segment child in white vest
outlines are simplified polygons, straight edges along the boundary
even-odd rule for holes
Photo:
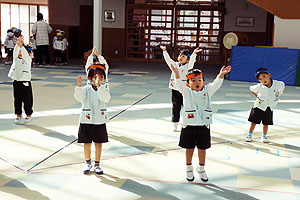
[[[107,114],[106,105],[109,101],[111,97],[108,85],[105,80],[107,79],[106,67],[105,64],[91,64],[86,70],[88,77],[88,83],[85,87],[81,87],[82,81],[80,74],[77,78],[77,85],[75,88],[74,96],[77,101],[82,102],[82,109],[80,117],[80,125],[78,133],[78,143],[84,143],[84,155],[86,162],[86,166],[83,171],[84,174],[86,174],[90,171],[92,167],[91,162],[91,145],[94,141],[95,149],[95,161],[94,170],[96,174],[103,174],[103,171],[100,167],[100,161],[102,149],[102,143],[108,142],[108,136],[106,128],[106,124],[109,120]]]
[[[272,80],[271,77],[271,73],[265,68],[260,68],[256,70],[256,79],[260,82],[256,85],[250,87],[250,90],[253,95],[256,96],[256,100],[252,109],[251,110],[248,120],[251,124],[249,129],[249,133],[245,139],[246,142],[252,142],[252,135],[255,128],[256,124],[260,124],[262,121],[263,127],[263,133],[261,137],[261,141],[268,144],[269,140],[267,138],[268,129],[268,125],[273,125],[273,110],[276,106],[282,93],[283,93],[285,86],[284,82],[280,81]]]
[[[178,56],[177,61],[179,62],[176,62],[170,58],[170,57],[166,50],[166,46],[161,45],[160,47],[163,51],[163,56],[166,62],[170,69],[171,69],[171,65],[176,66],[179,70],[179,72],[181,76],[181,80],[185,83],[185,77],[188,71],[188,70],[192,69],[196,60],[197,53],[198,53],[203,50],[199,49],[201,48],[196,48],[192,54],[191,56],[188,50],[182,50]],[[183,98],[180,92],[176,89],[175,84],[175,76],[173,72],[172,73],[170,78],[169,87],[171,90],[172,88],[172,117],[173,127],[173,131],[178,131],[178,125],[180,118],[180,113],[183,102]]]
[[[24,124],[30,122],[33,111],[32,106],[33,108],[33,97],[31,83],[31,66],[32,60],[31,56],[31,51],[29,47],[25,47],[23,43],[24,39],[24,36],[18,38],[15,46],[13,52],[13,62],[9,71],[8,76],[13,80],[14,102],[15,113],[17,116],[15,120],[16,125],[21,123],[22,117],[22,103],[24,104],[24,108],[26,116],[24,120]]]
[[[183,127],[181,131],[179,146],[186,149],[186,177],[188,181],[193,181],[194,179],[192,160],[193,153],[196,146],[198,150],[199,165],[196,169],[199,175],[199,177],[202,181],[206,182],[208,181],[208,177],[204,169],[206,157],[206,149],[210,148],[211,146],[210,130],[209,126],[212,122],[212,115],[211,98],[218,89],[222,86],[224,75],[230,72],[231,66],[227,67],[223,66],[219,74],[215,80],[211,83],[205,85],[204,79],[201,70],[195,69],[189,70],[187,77],[186,75],[187,82],[182,82],[178,68],[171,65],[172,70],[174,71],[175,77],[175,85],[178,90],[183,96]]]

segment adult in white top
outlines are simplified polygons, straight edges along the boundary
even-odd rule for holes
[[[179,146],[186,149],[186,177],[188,181],[193,181],[194,179],[192,160],[193,153],[196,146],[198,151],[199,165],[196,169],[199,174],[199,178],[204,182],[208,181],[207,175],[204,169],[206,157],[206,149],[210,148],[211,146],[210,130],[209,126],[212,122],[212,115],[211,98],[214,94],[221,86],[223,82],[224,75],[231,71],[231,66],[227,67],[223,66],[219,74],[215,80],[211,83],[205,85],[204,79],[201,70],[195,69],[190,70],[186,77],[187,83],[182,81],[180,75],[178,68],[171,65],[172,70],[174,71],[176,80],[175,83],[177,89],[182,93],[183,97],[183,126],[180,137]]]
[[[272,80],[271,77],[271,73],[265,68],[258,68],[255,73],[256,78],[260,83],[250,87],[250,90],[253,95],[256,96],[256,100],[253,107],[252,107],[248,121],[251,122],[248,135],[245,139],[246,142],[252,142],[252,135],[255,128],[256,124],[260,124],[262,121],[263,127],[263,133],[261,137],[261,141],[268,144],[269,140],[267,139],[268,127],[269,125],[273,125],[273,110],[276,106],[282,93],[283,93],[285,86],[284,82],[280,81]]]
[[[36,36],[37,55],[37,60],[38,64],[43,64],[42,59],[44,55],[46,58],[46,63],[48,66],[50,62],[49,47],[49,35],[52,31],[52,29],[50,25],[46,22],[43,20],[43,16],[42,13],[38,13],[37,16],[37,23],[36,21],[32,28],[32,34]]]
[[[166,46],[160,46],[160,47],[163,51],[163,56],[167,64],[171,70],[172,71],[169,84],[169,88],[172,89],[172,117],[171,121],[173,122],[173,129],[174,131],[178,131],[178,123],[180,119],[180,113],[183,102],[183,99],[181,94],[177,89],[175,86],[175,77],[174,73],[171,68],[171,64],[172,65],[177,67],[180,74],[181,79],[184,83],[186,81],[185,77],[188,72],[188,70],[192,69],[196,60],[196,56],[198,52],[203,51],[199,49],[201,48],[196,48],[193,52],[191,56],[188,50],[182,50],[177,58],[178,63],[171,59],[169,55],[166,50]]]
[[[8,75],[13,81],[14,99],[14,103],[15,113],[17,116],[15,120],[16,125],[21,123],[22,117],[22,103],[24,104],[24,108],[26,115],[24,122],[27,123],[31,120],[31,116],[33,112],[32,108],[33,106],[33,99],[31,83],[31,64],[32,60],[30,55],[27,51],[23,45],[24,36],[18,38],[16,45],[13,52],[13,63],[9,72]]]

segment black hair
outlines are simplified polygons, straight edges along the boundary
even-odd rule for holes
[[[258,81],[260,74],[268,74],[269,72],[267,68],[260,67],[262,68],[258,68],[255,73],[255,76]]]
[[[37,16],[37,21],[42,20],[43,20],[43,14],[42,13],[38,13]]]
[[[99,60],[97,56],[95,54],[93,57],[93,63],[99,63]]]
[[[191,55],[192,54],[190,54],[188,49],[185,49],[181,50],[179,55],[182,54],[186,55],[189,59]]]
[[[106,74],[104,70],[100,68],[93,68],[89,70],[88,73],[88,78],[91,78],[92,79],[96,73],[97,74],[104,75],[104,79],[106,79]],[[95,64],[98,65],[104,66],[105,65],[99,64]]]
[[[194,74],[197,76],[198,75],[202,73],[202,77],[203,81],[205,81],[202,71],[199,69],[192,69],[188,70],[187,76]],[[189,83],[189,80],[191,79],[187,79],[187,83]]]
[[[8,29],[7,32],[8,34],[9,32],[13,33],[13,30],[12,29]]]

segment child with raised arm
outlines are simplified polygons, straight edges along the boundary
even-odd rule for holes
[[[16,117],[15,124],[20,124],[22,117],[22,104],[24,104],[24,108],[26,116],[24,120],[24,124],[30,122],[33,111],[32,106],[33,108],[33,97],[31,83],[31,65],[32,59],[30,55],[31,51],[29,47],[25,47],[23,43],[24,39],[24,36],[18,38],[15,46],[13,52],[13,63],[9,72],[8,75],[13,81],[14,105]]]
[[[195,147],[197,147],[198,153],[199,165],[196,169],[199,175],[199,178],[206,183],[209,180],[204,168],[206,157],[206,149],[211,148],[210,125],[212,122],[212,113],[211,98],[218,89],[222,86],[224,75],[230,72],[232,66],[223,66],[217,78],[211,83],[205,85],[204,78],[201,70],[195,69],[190,69],[186,77],[187,82],[183,82],[177,66],[170,65],[175,75],[175,84],[177,89],[183,96],[183,126],[180,137],[179,146],[186,149],[185,155],[186,159],[186,179],[189,181],[193,181],[194,177],[192,161],[193,154]]]
[[[80,74],[77,78],[77,86],[75,87],[75,91],[74,96],[77,101],[82,102],[82,109],[80,117],[80,125],[78,133],[78,143],[84,143],[84,154],[86,165],[83,171],[84,174],[86,174],[90,171],[92,167],[91,162],[91,145],[94,141],[95,149],[95,161],[94,170],[96,174],[103,174],[103,171],[100,166],[100,161],[102,149],[102,143],[108,142],[108,136],[106,128],[106,124],[108,120],[106,105],[109,101],[111,97],[108,85],[105,80],[107,79],[106,67],[105,64],[92,64],[86,69],[88,77],[88,84],[82,88],[82,80]]]
[[[183,104],[183,99],[181,93],[176,89],[175,84],[175,77],[174,73],[171,68],[171,64],[172,65],[177,67],[180,74],[181,79],[183,82],[187,82],[185,78],[188,71],[188,70],[192,69],[196,60],[196,56],[198,52],[203,51],[199,49],[201,48],[196,48],[192,54],[191,56],[188,50],[182,50],[177,58],[178,62],[176,62],[170,58],[170,57],[166,50],[166,46],[161,45],[160,47],[163,51],[163,56],[167,64],[172,71],[171,75],[169,84],[169,88],[172,89],[172,117],[173,127],[173,131],[178,131],[178,126],[180,118],[180,114],[181,108]]]
[[[284,82],[271,79],[271,73],[265,68],[258,68],[255,73],[256,79],[260,82],[256,85],[250,87],[250,90],[253,95],[256,96],[256,100],[252,109],[251,110],[248,120],[251,124],[249,129],[249,133],[245,139],[246,142],[252,142],[252,135],[255,128],[256,124],[260,124],[262,121],[263,127],[263,133],[261,137],[261,141],[268,144],[269,140],[267,139],[268,127],[269,125],[273,125],[273,110],[276,106],[282,93],[283,93],[285,86]]]

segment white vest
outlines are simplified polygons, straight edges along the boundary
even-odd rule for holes
[[[19,81],[31,81],[31,58],[28,54],[27,50],[24,47],[20,48],[17,44],[16,46],[13,53],[14,60],[13,58],[13,63],[7,76],[14,80]],[[24,58],[20,59],[18,57],[18,55],[20,49],[23,57]]]
[[[280,81],[272,80],[272,86],[269,88],[261,83],[259,83],[256,85],[250,87],[250,90],[255,93],[258,94],[260,94],[260,98],[256,98],[256,100],[254,103],[254,108],[256,108],[256,107],[264,111],[269,107],[272,110],[276,107],[282,93],[283,93],[285,86],[284,82]]]
[[[202,91],[196,92],[189,88],[188,89],[186,93],[186,96],[183,97],[183,106],[184,104],[182,111],[183,123],[183,127],[190,126],[197,126],[208,125],[212,123],[212,113],[211,98],[208,93],[206,85]]]
[[[79,122],[85,124],[103,124],[109,121],[106,106],[108,104],[102,101],[98,98],[99,87],[97,91],[94,90],[91,85],[87,85],[82,88],[83,96],[81,103],[82,101],[82,110],[81,112]],[[78,92],[79,91],[76,92],[77,89],[75,87],[75,93],[74,95],[77,100],[76,96]],[[105,86],[100,86],[103,87]]]
[[[182,108],[183,125],[184,129],[187,126],[199,126],[208,125],[212,123],[212,113],[211,98],[218,89],[222,86],[223,81],[224,80],[217,77],[213,82],[208,84],[209,85],[205,85],[202,91],[194,91],[190,88],[185,85],[180,79],[176,79],[175,84],[176,82],[176,86],[183,96],[183,110]]]
[[[179,72],[180,76],[181,78],[182,76],[181,81],[184,81],[182,82],[186,83],[186,76],[188,72],[189,68],[188,70],[188,63],[184,64],[185,65],[180,65],[180,63],[178,62],[176,62],[176,66]],[[178,90],[175,86],[175,75],[173,71],[172,71],[169,83],[169,88],[171,89]]]

